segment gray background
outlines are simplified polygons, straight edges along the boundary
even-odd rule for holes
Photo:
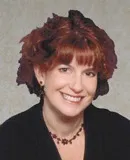
[[[118,57],[118,70],[115,71],[113,78],[109,80],[110,86],[110,92],[105,96],[99,98],[94,102],[97,106],[107,108],[110,110],[118,112],[126,117],[130,118],[130,70],[129,72],[130,65],[129,60],[130,62],[130,0],[67,0],[61,1],[63,0],[0,0],[0,123],[1,123],[11,116],[16,114],[29,108],[33,104],[37,103],[40,100],[34,95],[29,95],[27,88],[23,85],[17,87],[15,80],[18,66],[17,62],[20,57],[19,53],[21,45],[19,41],[22,37],[38,26],[39,27],[46,21],[47,16],[52,16],[52,12],[65,16],[67,16],[68,9],[77,9],[81,11],[84,15],[93,19],[95,23],[105,30],[114,41],[116,46],[116,50]]]

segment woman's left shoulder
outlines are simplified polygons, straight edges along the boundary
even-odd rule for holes
[[[111,111],[107,109],[102,108],[98,108],[92,105],[89,110],[90,110],[91,119],[93,119],[93,121],[97,124],[98,128],[99,126],[103,129],[108,131],[108,132],[112,131],[110,132],[120,132],[117,134],[128,133],[130,137],[130,120],[127,118],[116,112]]]
[[[129,160],[130,158],[130,120],[126,118],[118,113],[104,109],[98,108],[94,106],[91,106],[87,115],[89,115],[88,121],[92,123],[90,123],[89,126],[91,125],[94,132],[92,133],[98,137],[99,135],[101,141],[99,142],[103,144],[103,146],[104,154],[108,156],[105,157],[111,157],[107,159],[122,159]]]

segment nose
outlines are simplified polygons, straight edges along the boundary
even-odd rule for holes
[[[70,84],[70,86],[69,86],[72,91],[76,93],[79,93],[83,91],[82,77],[78,75],[73,77],[72,78]]]

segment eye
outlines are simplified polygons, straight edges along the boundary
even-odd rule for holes
[[[69,66],[65,65],[60,65],[58,69],[61,73],[67,73],[71,72],[71,68]]]
[[[68,70],[67,66],[65,69],[65,67],[63,68],[59,68],[59,71],[62,72],[67,72]]]
[[[95,77],[96,75],[97,74],[93,71],[88,71],[90,72],[86,72],[86,75],[90,77]]]

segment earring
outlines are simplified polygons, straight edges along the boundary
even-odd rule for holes
[[[42,81],[39,81],[39,82],[42,87]]]
[[[41,84],[43,84],[41,80],[39,83],[40,83],[40,96],[43,96],[44,94],[44,85]]]

